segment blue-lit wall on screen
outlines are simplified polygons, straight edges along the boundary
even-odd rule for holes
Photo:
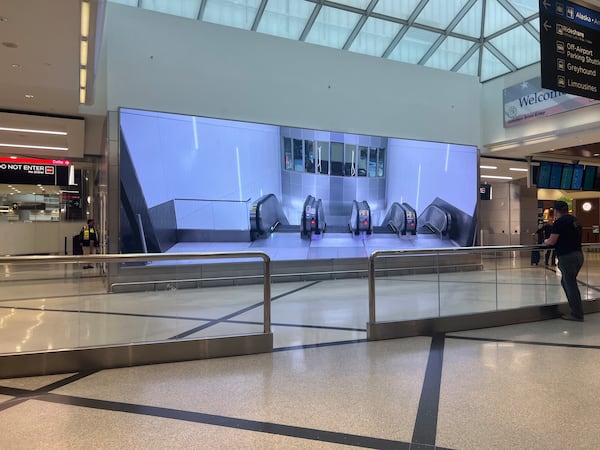
[[[468,146],[296,128],[126,109],[120,111],[122,150],[131,161],[129,172],[120,176],[129,177],[126,185],[143,194],[143,199],[127,206],[127,193],[122,190],[121,222],[127,221],[128,233],[136,233],[137,217],[144,217],[144,232],[153,227],[161,248],[172,245],[172,236],[184,237],[194,242],[224,241],[238,233],[232,240],[242,240],[249,236],[249,214],[253,203],[263,195],[273,194],[278,198],[290,224],[298,225],[304,199],[308,194],[322,199],[332,224],[335,217],[341,225],[347,224],[353,200],[369,202],[377,227],[393,203],[407,203],[420,214],[433,203],[449,206],[460,216],[468,235],[473,235],[478,195],[477,162],[477,148]],[[302,142],[314,143],[314,154],[318,154],[319,146],[331,143],[349,154],[359,155],[361,148],[374,149],[386,163],[367,161],[364,171],[345,162],[339,169],[344,175],[311,172],[296,161],[298,151],[293,146]],[[286,162],[285,141],[292,143],[290,154],[293,161]],[[473,245],[469,237],[460,236],[461,245]],[[160,236],[170,236],[167,244]],[[330,160],[332,173],[335,163]]]
[[[477,199],[478,180],[477,175],[477,151],[475,147],[441,143],[396,139],[388,139],[389,150],[387,167],[388,171],[388,196],[389,200],[406,202],[412,205],[419,213],[436,198],[441,198],[469,215],[474,216]]]

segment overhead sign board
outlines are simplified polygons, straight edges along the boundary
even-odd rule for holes
[[[579,96],[600,100],[600,12],[590,9],[569,1],[559,0],[540,0],[540,30],[542,87]]]
[[[65,160],[52,160],[29,158],[10,158],[0,157],[0,183],[29,184],[62,185],[68,185],[68,172],[71,161]]]

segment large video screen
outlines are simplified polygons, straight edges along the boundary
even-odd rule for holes
[[[462,245],[472,245],[479,185],[477,176],[478,154],[476,147],[320,130],[299,128],[129,109],[122,109],[120,113],[121,229],[121,248],[123,252],[140,251],[139,240],[144,239],[149,251],[166,251],[183,239],[201,242],[241,242],[248,231],[254,201],[271,193],[280,201],[282,213],[291,227],[299,225],[305,198],[309,195],[322,199],[327,221],[327,231],[347,229],[353,200],[369,202],[375,227],[381,225],[393,203],[406,203],[419,214],[432,204],[451,209],[456,217],[452,238]],[[218,244],[212,244],[211,249],[218,250]],[[420,246],[418,238],[413,245]]]

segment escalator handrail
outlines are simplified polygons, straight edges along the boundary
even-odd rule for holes
[[[258,228],[261,221],[261,215],[262,205],[269,199],[273,198],[278,201],[277,197],[272,193],[261,196],[256,202],[255,217],[256,227]],[[263,234],[265,230],[258,229],[257,231],[259,234]],[[273,230],[277,226],[279,222],[274,225]]]
[[[302,231],[305,235],[311,231],[307,225],[307,206],[311,205],[311,209],[312,209],[315,199],[312,195],[309,194],[305,200],[303,207],[301,219],[302,223]]]
[[[452,221],[451,218],[451,214],[444,209],[437,205],[431,204],[426,209],[432,209],[439,210],[443,214],[446,219],[446,231],[437,229],[433,224],[427,221],[422,225],[435,233],[437,232],[441,235],[450,233],[451,225]]]

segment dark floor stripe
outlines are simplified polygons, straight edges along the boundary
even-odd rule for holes
[[[332,342],[320,343],[301,345],[295,346],[281,347],[273,348],[273,352],[277,352],[297,350],[303,350],[313,348],[321,348],[325,347],[342,345],[360,343],[366,343],[369,341],[366,339],[357,339],[353,340],[339,341]]]
[[[217,319],[213,319],[204,324],[200,325],[189,330],[168,338],[168,340],[175,340],[182,339],[220,323],[225,322],[232,318],[245,313],[256,308],[263,306],[263,301],[259,302],[229,314]],[[313,286],[320,282],[320,281],[313,282],[271,298],[271,303],[274,301],[299,291]]]
[[[89,371],[82,371],[50,384],[37,389],[34,392],[38,393],[43,391],[45,393],[65,386],[74,382],[82,379],[99,372],[99,370],[91,370]]]
[[[45,394],[53,390],[60,388],[98,372],[98,370],[93,371],[88,371],[80,372],[36,389],[32,390],[21,389],[15,388],[11,388],[0,386],[0,394],[15,397],[17,397],[0,404],[0,412],[22,403],[29,399],[37,397],[42,394]]]
[[[446,338],[451,339],[467,340],[485,342],[495,342],[510,343],[531,345],[542,346],[559,347],[572,348],[591,349],[598,350],[600,349],[600,345],[575,344],[546,342],[527,341],[507,339],[486,338],[480,337],[461,336],[447,335]]]
[[[203,424],[271,434],[309,440],[368,448],[403,450],[409,450],[410,444],[404,442],[351,434],[334,432],[323,430],[242,419],[203,413],[166,408],[100,400],[48,393],[37,397],[37,400],[53,403],[109,411],[129,413],[184,421]]]
[[[27,311],[61,312],[66,313],[77,313],[105,315],[145,318],[170,319],[178,320],[197,321],[208,322],[213,325],[227,320],[187,316],[168,315],[162,314],[131,313],[123,312],[87,310],[71,309],[47,308],[42,308],[18,306],[10,306],[0,305],[0,309],[11,309]],[[313,286],[321,281],[316,281],[306,285],[289,291],[272,298],[271,301],[281,298],[312,286]],[[250,307],[250,309],[262,306],[262,301]],[[245,309],[233,314],[240,314],[247,311]],[[16,301],[14,300],[5,300],[8,301]],[[17,301],[23,301],[20,299]]]
[[[299,287],[295,289],[286,292],[273,297],[272,297],[271,301],[274,301],[284,297],[308,288],[312,287],[321,282],[322,281],[318,280]]]
[[[437,424],[442,371],[445,336],[442,332],[433,336],[419,404],[413,433],[412,442],[416,444],[422,444],[431,446],[435,446],[437,429]]]

